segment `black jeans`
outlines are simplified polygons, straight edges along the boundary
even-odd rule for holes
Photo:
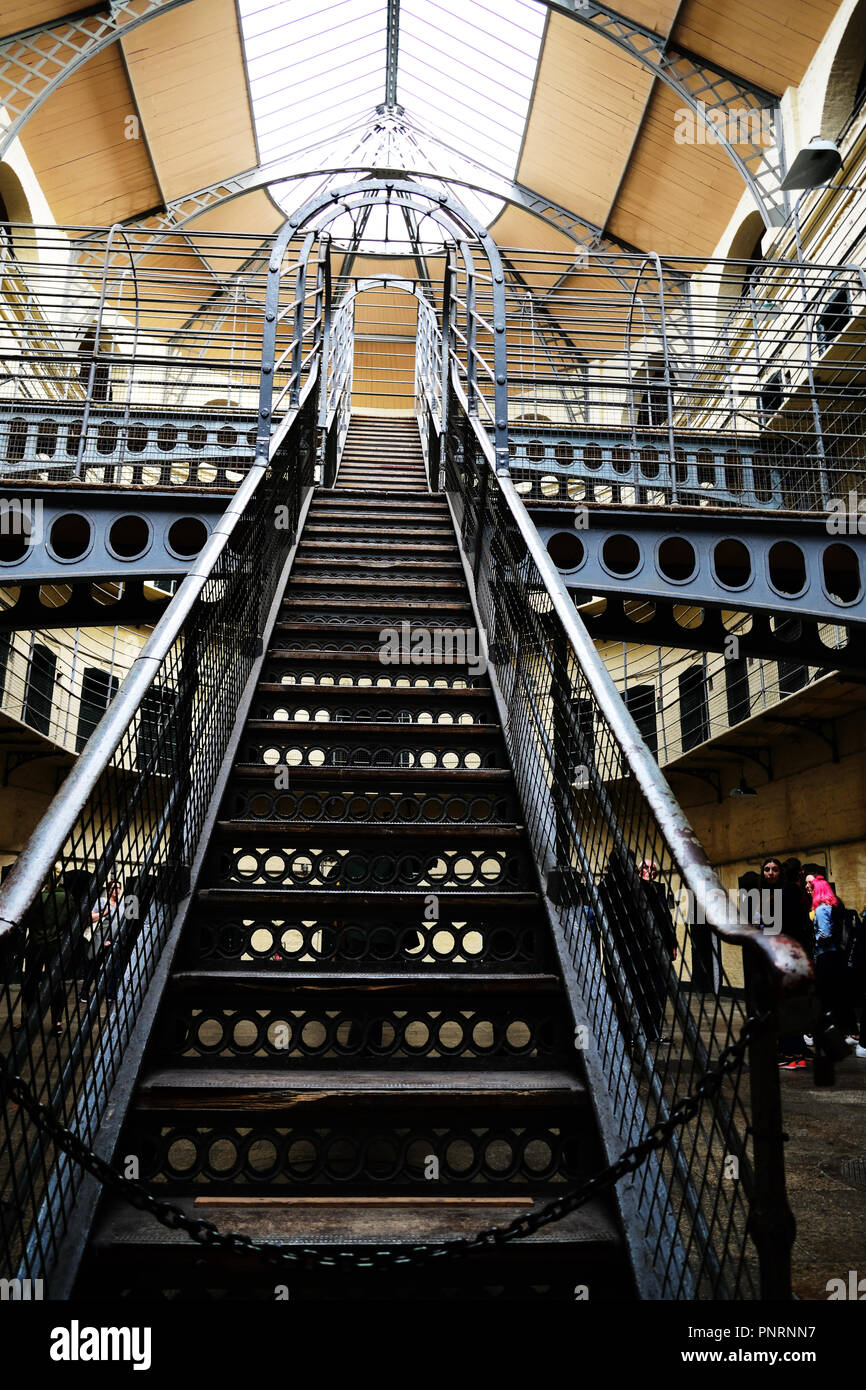
[[[48,974],[51,983],[50,1006],[52,1022],[58,1024],[62,1020],[65,991],[59,947],[53,944],[29,943],[26,950],[22,982],[21,999],[24,1012],[29,1011],[37,1002],[40,984],[44,971]]]
[[[822,1012],[831,1014],[834,1023],[843,1027],[845,1011],[845,963],[842,951],[837,949],[822,952],[816,955],[814,960],[815,982]]]

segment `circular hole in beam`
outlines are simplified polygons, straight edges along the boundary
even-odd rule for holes
[[[840,543],[833,543],[825,549],[822,559],[825,586],[831,600],[845,604],[853,603],[861,596],[861,579],[857,556],[850,546]]]
[[[572,570],[582,563],[585,553],[583,543],[575,534],[567,532],[557,532],[550,537],[547,543],[547,551],[557,568],[564,570]]]
[[[741,541],[729,538],[717,543],[713,553],[713,562],[715,574],[719,583],[728,588],[740,588],[745,586],[752,577],[751,557],[747,548]]]
[[[200,552],[208,538],[208,532],[206,526],[198,517],[185,517],[174,521],[168,531],[167,544],[169,549],[175,554],[184,558],[190,558],[195,556]]]
[[[768,559],[770,581],[778,592],[785,595],[795,595],[801,593],[806,585],[806,570],[804,556],[799,547],[792,542],[780,540],[771,547]]]
[[[692,578],[696,569],[696,555],[693,546],[684,537],[672,536],[662,541],[658,550],[657,566],[662,576],[674,582],[682,582]]]
[[[91,544],[92,528],[88,519],[80,514],[71,513],[62,515],[55,520],[51,527],[49,541],[51,550],[58,559],[68,561],[79,559],[85,554]]]
[[[134,515],[126,515],[115,520],[110,527],[108,542],[110,548],[115,555],[123,559],[132,559],[144,553],[149,546],[150,534],[148,524],[142,517]]]
[[[615,575],[626,576],[635,572],[640,564],[640,550],[635,540],[631,537],[624,534],[617,534],[606,538],[602,550],[602,558],[607,569]]]

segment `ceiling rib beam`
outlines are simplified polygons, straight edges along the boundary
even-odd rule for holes
[[[11,118],[10,123],[0,136],[0,155],[2,159],[29,119],[60,86],[94,56],[150,19],[186,4],[191,0],[113,0],[107,13],[105,4],[97,10],[85,9],[65,18],[44,23],[0,39],[0,100]]]
[[[516,181],[510,181],[476,164],[480,178],[476,181],[425,168],[399,170],[403,177],[425,179],[449,183],[496,197],[532,215],[589,251],[604,251],[642,255],[644,251],[623,240],[604,234],[602,229],[568,208]],[[199,216],[248,193],[279,184],[349,173],[370,174],[378,171],[364,159],[355,163],[308,169],[288,175],[280,173],[272,166],[257,167],[209,185],[169,202],[156,225],[161,230],[179,230]],[[126,225],[135,224],[140,218],[126,218]]]
[[[541,0],[550,10],[564,15],[603,37],[633,58],[676,93],[708,131],[713,142],[720,144],[743,178],[767,226],[782,226],[788,218],[789,198],[780,188],[785,169],[781,138],[782,128],[778,96],[676,44],[673,40],[623,16],[598,0]],[[772,127],[774,143],[763,143]]]
[[[400,0],[388,0],[386,47],[385,91],[384,102],[386,107],[393,107],[397,105],[397,96],[400,30]]]

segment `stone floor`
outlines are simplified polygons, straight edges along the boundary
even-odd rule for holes
[[[841,1278],[848,1282],[849,1270],[856,1270],[860,1279],[866,1280],[866,1186],[855,1186],[853,1178],[842,1176],[842,1164],[851,1159],[863,1159],[862,1172],[866,1173],[866,1062],[852,1055],[837,1065],[834,1087],[815,1087],[811,1066],[802,1071],[780,1073],[786,1132],[790,1136],[786,1145],[786,1165],[789,1200],[797,1222],[797,1235],[793,1251],[793,1290],[800,1299],[826,1300],[828,1279]]]

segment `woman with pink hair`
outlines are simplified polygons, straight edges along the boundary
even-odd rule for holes
[[[842,906],[825,876],[817,871],[807,873],[804,886],[811,903],[811,916],[814,928],[814,963],[816,988],[823,1012],[832,1016],[825,1026],[831,1022],[840,1023],[843,1008],[844,956],[842,949]]]

